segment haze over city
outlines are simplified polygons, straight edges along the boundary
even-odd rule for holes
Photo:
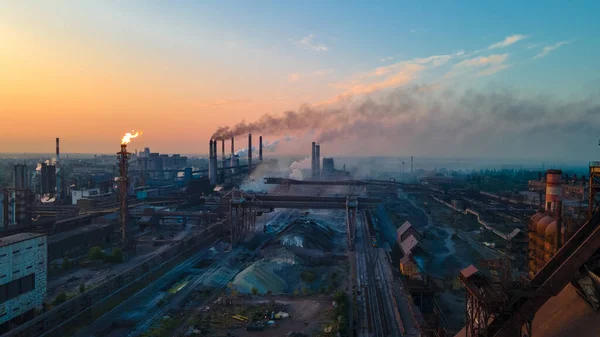
[[[205,153],[204,142],[220,127],[259,121],[264,113],[278,118],[288,111],[296,112],[294,124],[247,128],[242,131],[259,131],[270,142],[290,135],[300,141],[282,142],[277,151],[282,154],[297,154],[311,141],[330,142],[329,150],[341,154],[400,155],[483,157],[584,159],[596,150],[600,110],[596,56],[600,52],[599,27],[593,2],[566,5],[562,2],[503,2],[499,4],[468,2],[434,4],[381,2],[376,5],[353,2],[310,2],[306,3],[222,1],[126,2],[113,1],[91,2],[12,1],[0,4],[0,42],[2,46],[0,86],[0,152],[52,152],[52,138],[60,136],[68,153],[113,153],[115,140],[132,128],[146,131],[138,144],[164,152]]]

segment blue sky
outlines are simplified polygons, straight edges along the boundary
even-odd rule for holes
[[[328,77],[322,82],[348,79],[357,73],[397,62],[437,55],[443,55],[464,51],[465,55],[481,50],[476,56],[507,54],[507,60],[501,63],[510,67],[482,80],[493,80],[535,91],[550,91],[561,94],[575,93],[597,80],[595,59],[600,51],[598,10],[600,6],[593,1],[500,1],[440,1],[422,2],[388,1],[369,2],[361,1],[184,1],[168,2],[155,1],[135,9],[153,16],[197,30],[204,30],[215,37],[227,38],[245,47],[272,51],[272,57],[268,63],[276,69],[290,73],[313,74],[320,71],[325,75],[311,77]],[[523,39],[501,48],[485,50],[491,45],[502,41],[508,37],[522,35]],[[536,59],[531,59],[547,48],[554,48],[558,43],[559,47]],[[448,67],[443,67],[431,75],[434,81]],[[476,76],[466,79],[477,85],[483,81]],[[293,43],[308,38],[310,43]],[[467,56],[453,60],[459,62]]]
[[[36,136],[22,139],[23,150],[34,150],[40,140],[55,137],[47,129],[49,110],[72,122],[51,130],[73,141],[73,152],[112,149],[112,142],[128,130],[114,129],[114,119],[144,130],[144,141],[161,151],[198,152],[192,146],[181,144],[180,136],[191,142],[208,139],[217,127],[257,119],[264,113],[277,114],[304,104],[327,106],[347,99],[379,94],[416,85],[431,89],[490,90],[498,85],[531,96],[544,95],[563,100],[588,97],[597,93],[600,81],[596,58],[600,53],[598,3],[590,1],[376,1],[179,1],[15,1],[0,4],[0,41],[6,53],[0,54],[0,64],[5,70],[0,79],[0,114],[9,121],[0,139],[20,137],[13,127],[29,122]],[[93,140],[82,139],[84,126],[94,122]],[[175,111],[180,118],[158,121],[154,116],[167,116]],[[436,151],[423,149],[415,145],[410,151],[437,155]],[[570,144],[568,132],[561,141]],[[589,140],[579,139],[578,146]]]

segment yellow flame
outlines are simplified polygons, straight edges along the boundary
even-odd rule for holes
[[[143,132],[134,132],[133,129],[131,133],[129,133],[129,132],[125,134],[122,139],[121,144],[129,144],[133,138],[137,138],[138,136],[142,135]]]

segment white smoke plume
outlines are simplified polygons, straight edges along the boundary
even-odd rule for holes
[[[43,163],[45,163],[47,165],[56,165],[56,158],[51,158],[49,159],[44,161]],[[41,171],[42,163],[43,162],[38,162],[36,167],[36,171]]]
[[[291,171],[288,178],[293,179],[300,180],[304,180],[304,176],[303,171],[312,169],[312,164],[311,157],[307,157],[299,161],[295,161],[290,165],[290,169]]]

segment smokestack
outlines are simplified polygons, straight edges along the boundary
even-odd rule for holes
[[[413,172],[413,160],[414,160],[413,156],[411,156],[411,175]]]
[[[320,145],[316,145],[315,148],[315,164],[316,174],[316,178],[319,179],[321,175],[320,166]]]
[[[316,169],[316,164],[315,166],[316,160],[315,162],[316,150],[316,143],[314,142],[312,142],[312,146],[311,163],[311,172],[312,178],[314,178],[316,173],[315,171]]]
[[[61,185],[59,169],[60,167],[60,153],[59,142],[59,138],[56,138],[56,161],[55,165],[56,183],[56,200],[60,200],[61,196]]]
[[[216,150],[214,145],[217,143],[211,139],[209,143],[209,149],[210,147],[209,154],[209,177],[210,183],[211,185],[215,185],[217,184],[216,175],[216,171],[214,163],[214,160],[216,156]]]
[[[252,135],[250,134],[248,134],[248,159],[249,171],[250,171],[252,163]]]
[[[213,164],[214,168],[213,172],[215,173],[215,179],[217,184],[219,183],[218,170],[218,142],[216,139],[213,143],[214,148],[213,149]]]
[[[262,162],[263,160],[263,147],[262,136],[259,136],[259,161]]]
[[[223,138],[222,143],[222,163],[223,161],[222,167],[225,167],[225,141]]]
[[[235,166],[234,155],[235,152],[234,147],[234,137],[231,137],[231,162],[230,166],[233,167]]]

